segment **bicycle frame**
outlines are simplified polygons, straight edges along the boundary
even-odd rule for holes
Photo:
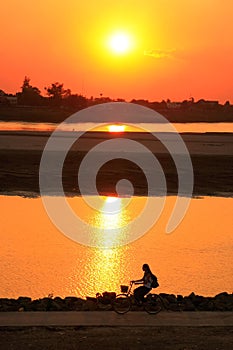
[[[135,298],[134,295],[133,290],[132,292],[133,286],[134,285],[138,285],[136,284],[140,285],[141,284],[142,286],[142,283],[140,283],[130,282],[129,288],[127,292],[128,293],[120,293],[127,296],[128,297],[133,297],[134,303],[135,301],[137,305],[138,303]],[[147,295],[152,295],[152,293],[150,293],[146,295],[145,298],[145,299],[149,296]]]
[[[135,283],[134,282],[130,282],[130,285],[128,290],[127,293],[123,293],[121,294],[126,294],[128,296],[133,296],[133,293],[131,292],[132,288]]]
[[[160,302],[158,304],[158,301],[160,301],[160,298],[157,294],[148,294],[145,299],[145,303],[139,305],[135,298],[134,297],[134,293],[133,295],[132,290],[133,284],[140,284],[138,283],[131,282],[126,293],[122,293],[117,295],[113,302],[113,307],[114,311],[120,314],[123,314],[129,311],[130,311],[131,307],[135,304],[139,306],[143,306],[143,309],[150,314],[156,314],[161,311],[162,307]],[[156,297],[153,301],[153,296],[154,298],[156,295]],[[148,296],[150,296],[149,300]],[[133,299],[130,298],[133,297]]]

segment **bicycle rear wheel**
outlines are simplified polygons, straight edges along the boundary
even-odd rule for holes
[[[162,309],[162,303],[159,297],[158,297],[154,295],[149,295],[151,296],[148,296],[144,305],[144,308],[147,313],[151,314],[155,314],[159,313]]]
[[[117,295],[115,299],[114,299],[112,304],[114,311],[118,313],[118,314],[122,314],[126,313],[130,310],[131,304],[130,299],[127,294],[121,294]]]

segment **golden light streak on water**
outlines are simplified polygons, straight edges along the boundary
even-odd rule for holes
[[[101,248],[94,248],[92,252],[92,259],[88,259],[85,269],[88,276],[88,280],[91,281],[89,287],[90,294],[93,295],[97,292],[112,291],[118,291],[123,279],[123,272],[125,268],[125,262],[127,259],[127,255],[128,247],[119,246],[112,249],[113,245],[120,244],[126,234],[130,234],[124,227],[130,219],[128,215],[129,211],[125,203],[127,199],[115,197],[102,197],[104,202],[100,212],[96,211],[88,220],[92,227],[93,235],[97,243],[101,245]],[[113,213],[109,213],[112,209]],[[123,282],[128,283],[128,280]]]
[[[90,220],[92,225],[98,228],[97,235],[98,233],[97,243],[104,248],[110,248],[116,245],[120,245],[123,240],[125,235],[130,234],[124,227],[129,220],[127,216],[127,208],[122,209],[124,199],[116,197],[105,197],[103,206],[101,211],[96,213],[96,215]],[[92,233],[96,236],[95,232]],[[99,233],[101,228],[101,234]]]
[[[125,198],[106,196],[101,196],[103,204],[99,208],[97,204],[97,210],[92,207],[81,197],[71,198],[67,198],[67,200],[74,212],[83,221],[89,225],[89,232],[92,238],[92,244],[98,246],[105,248],[110,248],[114,246],[118,246],[124,244],[126,236],[131,234],[128,224],[138,216],[144,207],[146,201],[146,197],[141,197],[139,202],[135,197]],[[96,202],[92,203],[96,205]]]
[[[90,272],[89,277],[92,282],[89,289],[92,296],[93,295],[98,292],[111,291],[119,291],[119,287],[122,282],[123,278],[123,268],[126,257],[127,247],[118,247],[110,249],[101,248],[97,248],[94,250],[93,259],[88,261],[87,268]]]

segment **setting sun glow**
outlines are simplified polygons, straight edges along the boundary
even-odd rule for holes
[[[124,132],[125,130],[125,125],[109,125],[108,127],[108,131],[111,132]]]
[[[0,22],[5,34],[1,38],[1,67],[1,83],[0,90],[8,94],[20,92],[25,74],[30,76],[30,83],[45,93],[44,88],[57,81],[64,84],[64,89],[70,89],[71,93],[96,98],[101,94],[114,100],[121,98],[130,101],[134,99],[158,102],[169,99],[173,101],[184,101],[192,97],[197,101],[201,99],[210,100],[218,100],[222,103],[233,102],[232,86],[233,34],[233,0],[219,1],[186,1],[182,0],[172,1],[118,1],[114,2],[104,1],[47,1],[44,7],[45,1],[11,0],[11,2],[1,0]]]
[[[116,33],[110,37],[109,42],[109,46],[112,52],[116,54],[123,54],[129,51],[131,48],[132,43],[130,38],[128,34],[124,33]]]

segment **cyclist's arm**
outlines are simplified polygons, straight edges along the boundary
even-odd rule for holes
[[[144,283],[144,279],[142,278],[142,279],[130,281],[133,283],[138,284]]]

